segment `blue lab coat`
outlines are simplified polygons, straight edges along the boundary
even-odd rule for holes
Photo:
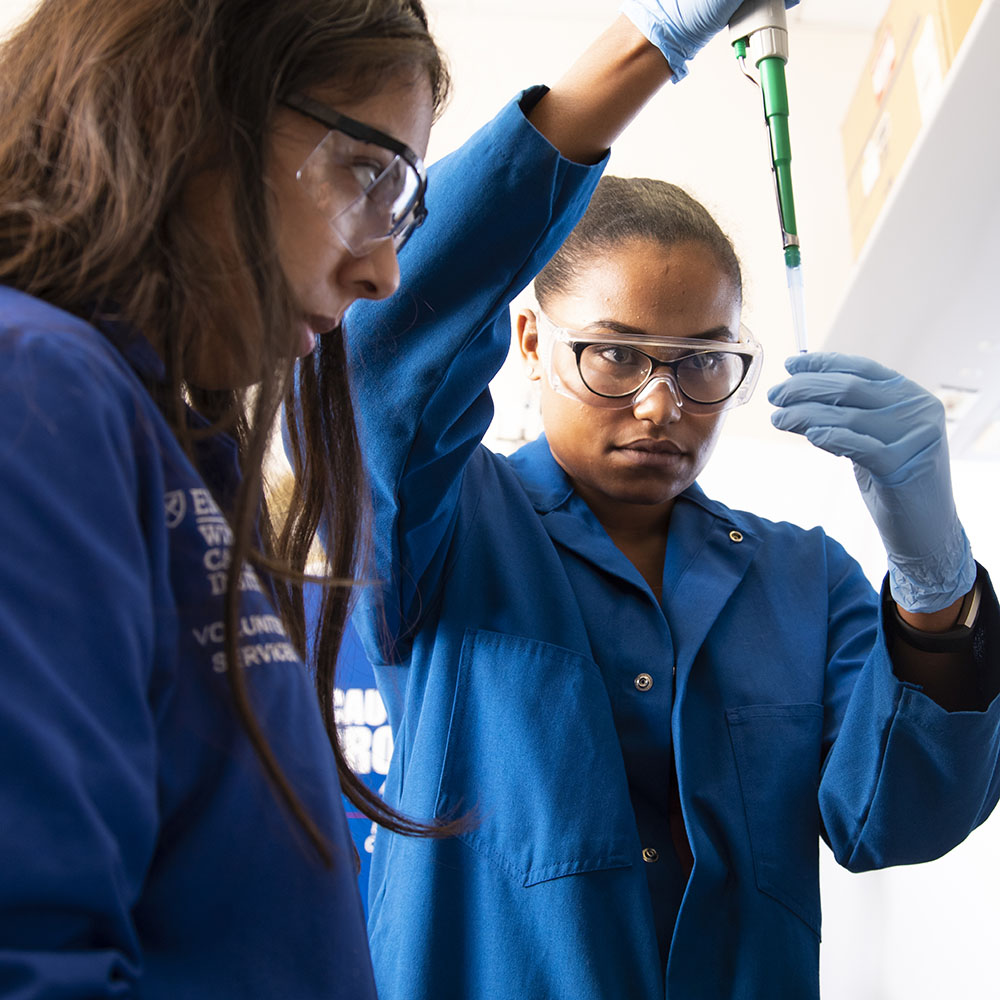
[[[235,443],[221,434],[203,441],[207,481],[191,465],[144,386],[163,376],[159,362],[144,339],[115,326],[101,331],[55,307],[9,288],[0,288],[0,868],[0,996],[27,1000],[44,997],[221,1000],[254,997],[374,1000],[374,986],[351,848],[336,769],[309,675],[287,638],[262,581],[249,569],[242,578],[239,641],[247,685],[260,724],[289,780],[331,846],[333,868],[326,868],[278,799],[235,714],[222,655],[223,590],[231,533],[223,513],[239,482]]]
[[[377,833],[369,898],[369,934],[381,1000],[619,1000],[758,998],[800,1000],[818,996],[820,835],[826,836],[839,862],[855,871],[935,859],[986,818],[998,797],[998,699],[986,710],[949,713],[892,672],[875,594],[855,562],[819,528],[808,531],[724,507],[693,486],[678,499],[671,519],[661,604],[575,492],[542,437],[506,459],[479,443],[493,415],[487,385],[510,348],[508,303],[552,254],[580,216],[601,170],[561,159],[513,104],[431,173],[428,223],[402,255],[403,289],[385,303],[358,303],[348,319],[362,437],[372,482],[375,524],[374,585],[362,589],[355,622],[371,657],[396,738],[385,798],[413,817],[466,816],[469,828],[458,839],[430,841]],[[670,845],[666,810],[673,755],[694,868],[685,892]],[[995,664],[998,608],[988,586],[982,647]],[[680,903],[664,977],[656,937]]]

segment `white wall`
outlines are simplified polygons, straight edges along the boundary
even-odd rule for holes
[[[29,12],[35,5],[36,0],[0,0],[0,36],[5,34],[9,27],[17,22]]]

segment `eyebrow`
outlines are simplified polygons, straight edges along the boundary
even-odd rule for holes
[[[590,323],[579,332],[584,333],[597,333],[601,331],[609,331],[625,337],[635,337],[639,342],[658,339],[654,335],[645,330],[618,321],[601,319]],[[735,344],[738,340],[729,328],[721,325],[709,330],[679,338],[668,339],[694,339],[717,340],[722,339]]]

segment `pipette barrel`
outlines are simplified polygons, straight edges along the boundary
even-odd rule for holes
[[[760,81],[771,146],[771,154],[783,231],[797,236],[797,229],[791,175],[791,145],[789,127],[789,106],[784,62],[778,58],[765,58],[759,63]]]

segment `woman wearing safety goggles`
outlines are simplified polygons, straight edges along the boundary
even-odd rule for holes
[[[372,1000],[376,997],[343,794],[368,818],[414,834],[448,832],[390,812],[354,772],[340,748],[332,703],[335,654],[305,661],[301,579],[319,523],[326,527],[326,613],[311,631],[323,650],[337,650],[364,532],[363,469],[356,442],[341,320],[354,299],[388,297],[398,286],[397,250],[425,216],[422,156],[448,89],[448,73],[418,0],[34,0],[15,27],[7,3],[0,18],[0,565],[0,996]],[[289,406],[287,424],[300,474],[289,518],[263,482],[271,479],[269,445],[282,400],[297,385],[314,387],[317,405],[307,418]]]
[[[760,370],[761,348],[741,324],[742,276],[732,245],[704,207],[671,184],[598,177],[603,147],[589,130],[571,155],[545,131],[545,101],[530,93],[430,171],[428,220],[400,258],[407,295],[354,307],[349,319],[358,409],[372,488],[376,549],[354,620],[372,661],[396,740],[385,799],[405,813],[464,821],[456,839],[418,840],[378,831],[372,863],[369,929],[382,1000],[655,1000],[816,999],[819,994],[819,839],[852,871],[928,860],[950,849],[986,818],[997,799],[1000,734],[1000,609],[953,510],[941,407],[917,385],[864,359],[809,353],[789,362],[791,377],[771,394],[777,424],[851,459],[889,554],[890,578],[880,599],[852,557],[823,531],[772,522],[713,500],[698,485],[729,410],[750,398]],[[536,307],[518,312],[514,330],[528,376],[540,386],[544,434],[507,458],[480,444],[493,415],[488,386],[510,349],[509,303],[535,277]],[[639,26],[677,5],[628,2],[624,8]],[[669,57],[693,49],[658,24]],[[380,330],[407,331],[391,345],[380,343]],[[627,53],[631,35],[623,26],[615,48]]]

